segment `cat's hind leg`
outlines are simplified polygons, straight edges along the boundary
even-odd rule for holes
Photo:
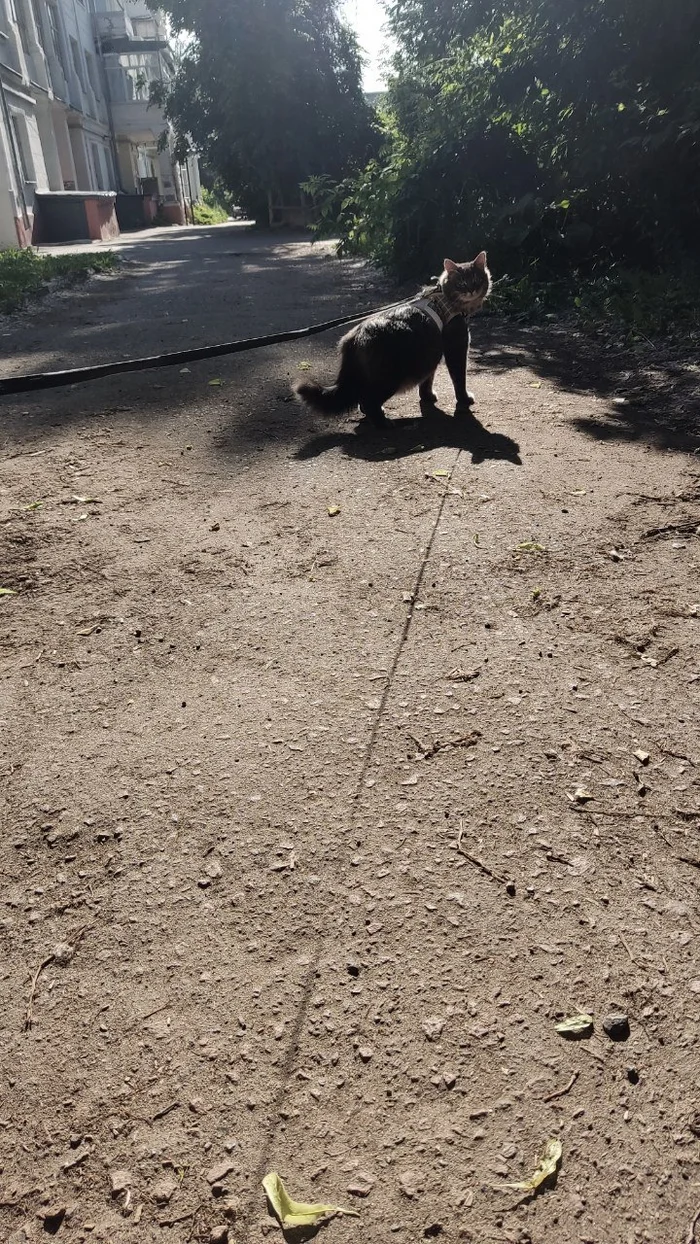
[[[435,374],[435,370],[422,381],[419,387],[419,398],[422,412],[429,409],[433,408],[437,405],[438,399],[433,387]]]
[[[380,427],[384,426],[389,422],[383,408],[384,403],[392,397],[396,391],[396,387],[387,385],[381,388],[377,387],[371,389],[367,389],[362,393],[359,405],[363,415],[376,426]]]

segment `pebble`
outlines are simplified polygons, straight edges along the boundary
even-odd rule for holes
[[[422,1021],[421,1026],[423,1032],[428,1041],[435,1041],[441,1035],[446,1022],[445,1018],[437,1016],[431,1016]]]
[[[209,1238],[210,1244],[228,1244],[229,1236],[228,1226],[225,1224],[214,1225],[210,1232]]]
[[[223,1180],[235,1169],[233,1164],[229,1160],[224,1160],[213,1167],[207,1172],[206,1177],[207,1182],[211,1185],[217,1184]]]
[[[113,1171],[110,1176],[111,1192],[113,1197],[116,1197],[127,1191],[132,1186],[133,1178],[131,1172],[126,1169]]]
[[[224,1217],[234,1223],[240,1214],[240,1208],[241,1204],[239,1198],[232,1195],[228,1195],[223,1203],[221,1207]]]
[[[605,1016],[602,1022],[602,1026],[605,1033],[614,1041],[624,1041],[630,1036],[629,1020],[627,1015],[623,1012],[614,1012]]]
[[[164,1205],[168,1203],[176,1191],[178,1186],[177,1181],[171,1176],[166,1176],[155,1184],[152,1191],[154,1200],[160,1205]]]
[[[399,1178],[399,1186],[401,1191],[407,1198],[413,1199],[417,1198],[423,1190],[423,1176],[418,1172],[409,1170],[403,1173]]]
[[[52,953],[54,962],[58,965],[63,967],[68,965],[71,961],[74,955],[74,947],[66,942],[58,942],[54,948]]]
[[[362,1171],[358,1171],[355,1177],[347,1186],[347,1192],[351,1195],[359,1197],[368,1197],[375,1182],[372,1176],[367,1173]]]
[[[366,1046],[361,1046],[358,1050],[358,1054],[362,1062],[367,1063],[371,1060],[374,1054],[372,1047]]]
[[[67,1205],[60,1203],[51,1203],[38,1213],[38,1217],[42,1219],[45,1232],[56,1235],[67,1213]]]
[[[205,871],[208,877],[212,879],[219,879],[222,875],[222,866],[220,860],[215,857],[208,861],[205,867]]]

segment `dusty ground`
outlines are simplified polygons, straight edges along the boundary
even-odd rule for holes
[[[328,426],[287,401],[289,381],[307,368],[329,373],[337,335],[220,362],[3,402],[0,427],[0,586],[18,591],[0,601],[2,864],[1,1240],[200,1241],[254,1242],[278,1233],[259,1186],[265,1171],[278,1169],[297,1198],[339,1201],[362,1214],[327,1226],[328,1241],[493,1241],[541,1244],[685,1244],[700,1203],[700,742],[699,578],[700,434],[672,401],[614,402],[639,388],[638,366],[600,346],[584,365],[581,345],[555,329],[537,335],[483,322],[475,328],[477,410],[492,440],[445,417],[419,422],[413,396],[392,403],[392,414],[411,418],[386,441],[356,435],[352,419]],[[293,327],[382,299],[361,273],[298,241],[271,241],[234,228],[152,236],[130,247],[126,269],[0,328],[4,372],[90,362]],[[503,1184],[526,1179],[551,1138],[564,1146],[558,1181],[526,1204]],[[572,1044],[555,1033],[556,1021],[582,1010],[594,1014],[595,1035]],[[614,1044],[601,1028],[605,1015],[621,1008],[629,1014],[630,1039]],[[438,391],[451,411],[446,375]]]

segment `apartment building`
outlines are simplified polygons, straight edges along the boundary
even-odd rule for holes
[[[185,221],[185,204],[200,197],[196,160],[181,171],[172,156],[172,137],[161,111],[148,106],[148,84],[153,78],[166,79],[175,71],[164,18],[148,9],[142,0],[0,0],[0,248],[27,244],[41,239],[49,220],[60,214],[66,236],[104,236],[85,232],[81,220],[114,218],[108,228],[117,229],[114,209],[123,201],[127,219],[140,224],[134,203],[144,199],[173,223]],[[75,208],[89,192],[92,216]]]

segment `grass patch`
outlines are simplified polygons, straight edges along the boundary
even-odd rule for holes
[[[193,205],[193,211],[194,225],[211,225],[226,222],[229,218],[229,212],[225,206],[214,193],[204,188],[202,192],[202,201]]]
[[[0,312],[11,312],[22,306],[30,299],[45,293],[53,280],[60,279],[75,282],[84,280],[93,273],[113,271],[117,265],[117,258],[113,251],[86,254],[40,255],[30,248],[22,250],[9,250],[0,252]]]
[[[571,315],[585,332],[594,332],[607,328],[630,342],[642,339],[697,339],[700,332],[700,301],[697,296],[698,274],[694,271],[652,273],[639,270],[612,267],[602,275],[584,276],[573,274],[569,279],[544,283],[525,277],[497,282],[487,309],[493,313],[534,321],[552,320]]]

